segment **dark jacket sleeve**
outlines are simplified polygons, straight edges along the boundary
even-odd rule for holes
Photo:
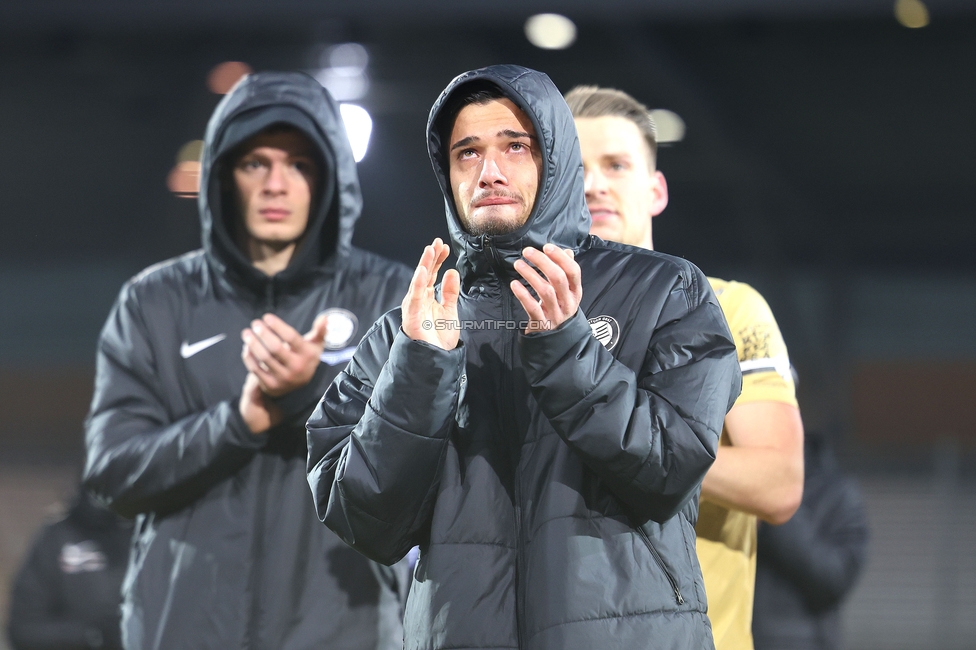
[[[740,391],[741,379],[735,348],[723,314],[704,276],[692,267],[672,288],[650,339],[643,367],[638,374],[615,359],[593,335],[581,311],[554,331],[520,337],[520,350],[526,375],[538,404],[561,437],[626,505],[638,521],[654,520],[662,523],[676,514],[698,492],[701,481],[714,460],[724,417]]]
[[[789,580],[811,608],[817,610],[836,605],[853,586],[865,562],[868,538],[867,515],[860,492],[852,481],[838,474],[830,481],[823,482],[821,491],[811,491],[792,518],[780,526],[761,524],[759,535],[759,561],[771,564],[778,573]]]
[[[235,400],[222,401],[201,412],[174,419],[169,413],[156,367],[153,342],[142,310],[131,284],[123,290],[102,331],[98,345],[94,396],[86,424],[86,463],[84,477],[86,487],[109,503],[117,513],[131,517],[140,512],[169,511],[184,507],[242,466],[267,440],[268,434],[252,435],[241,417]]]
[[[8,634],[14,650],[81,650],[96,647],[102,638],[102,631],[90,622],[70,619],[61,613],[68,608],[59,600],[62,593],[62,574],[57,563],[61,544],[54,525],[44,528],[33,545],[26,561],[19,571],[12,588]]]
[[[442,464],[458,403],[464,360],[463,346],[447,351],[408,338],[399,329],[398,312],[393,312],[367,334],[346,370],[334,380],[308,423],[308,479],[319,518],[342,539],[368,557],[386,565],[401,559],[418,542],[416,536],[430,517]]]

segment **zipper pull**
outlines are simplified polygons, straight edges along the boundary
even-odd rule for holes
[[[495,267],[496,271],[500,268],[500,262],[498,253],[493,243],[493,239],[491,235],[486,234],[482,236],[482,245],[490,264]]]
[[[265,312],[274,312],[275,295],[274,284],[274,277],[268,279],[265,289]]]

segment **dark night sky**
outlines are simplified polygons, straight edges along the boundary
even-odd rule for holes
[[[356,241],[409,262],[428,238],[442,232],[442,209],[424,149],[424,125],[429,105],[450,78],[463,70],[495,62],[517,62],[546,71],[564,91],[579,82],[622,87],[651,105],[675,109],[689,125],[685,141],[663,151],[659,162],[671,182],[672,205],[656,223],[658,245],[708,266],[736,266],[746,256],[751,264],[812,267],[841,263],[855,267],[976,269],[975,183],[976,89],[970,74],[976,67],[976,21],[964,18],[909,31],[888,18],[824,22],[729,22],[697,24],[584,24],[574,47],[557,53],[539,50],[526,43],[520,28],[433,28],[428,32],[353,24],[325,29],[153,31],[61,31],[12,35],[0,42],[0,110],[4,154],[0,166],[5,192],[6,236],[0,242],[0,257],[7,262],[37,263],[120,259],[137,266],[186,250],[197,242],[194,206],[167,193],[164,180],[182,143],[200,136],[217,98],[203,83],[211,66],[225,59],[244,59],[257,69],[309,67],[317,43],[357,39],[370,47],[373,90],[361,103],[375,114],[374,137],[361,169],[367,208]]]

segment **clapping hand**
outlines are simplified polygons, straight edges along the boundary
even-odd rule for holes
[[[401,304],[403,332],[411,339],[422,341],[446,350],[451,350],[457,347],[460,335],[457,308],[457,303],[460,290],[460,278],[456,269],[450,269],[445,272],[441,288],[442,302],[437,301],[434,288],[439,269],[450,253],[450,247],[437,237],[424,251],[411,281],[408,291]]]
[[[328,318],[321,314],[316,320],[308,333],[303,336],[295,329],[273,314],[268,313],[252,322],[250,328],[243,329],[241,337],[243,341],[242,358],[247,369],[257,376],[265,393],[272,397],[279,397],[307,384],[311,379],[319,363],[324,346]]]
[[[579,265],[575,261],[573,251],[547,243],[541,251],[530,246],[523,250],[523,259],[517,260],[514,267],[538,295],[538,300],[517,279],[510,282],[511,289],[522,305],[530,319],[525,334],[555,329],[577,312],[582,297],[581,272]]]
[[[249,372],[243,386],[239,409],[250,430],[257,435],[280,422],[282,418],[281,411],[269,398],[280,397],[309,383],[317,369],[324,346],[328,319],[324,316],[317,317],[309,332],[303,335],[275,315],[269,313],[251,323],[250,327],[243,330],[241,335],[243,340],[242,359]]]

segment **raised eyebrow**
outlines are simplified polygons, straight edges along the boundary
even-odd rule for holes
[[[527,138],[533,140],[537,140],[536,136],[530,133],[511,130],[503,130],[497,135],[513,138]]]
[[[450,151],[465,147],[475,142],[481,140],[476,136],[468,136],[463,138],[452,145]]]

